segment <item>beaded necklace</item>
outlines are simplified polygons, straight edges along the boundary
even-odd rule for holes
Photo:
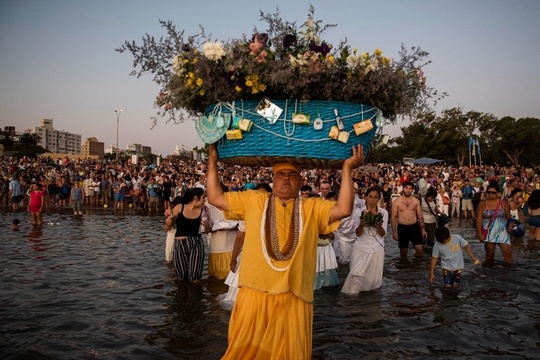
[[[287,243],[281,252],[279,249],[279,244],[278,240],[276,222],[275,199],[275,195],[270,195],[267,201],[265,210],[263,216],[261,230],[261,236],[263,252],[266,261],[271,268],[277,271],[286,271],[290,266],[290,262],[285,268],[278,268],[273,264],[273,260],[284,261],[290,260],[294,254],[298,245],[300,235],[303,225],[301,220],[302,216],[300,206],[300,198],[294,200],[292,219],[292,228],[287,237]]]

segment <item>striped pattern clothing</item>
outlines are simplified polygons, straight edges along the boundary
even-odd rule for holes
[[[173,262],[177,278],[187,281],[193,281],[202,279],[204,256],[204,246],[202,237],[199,235],[175,240],[175,244],[173,256]]]

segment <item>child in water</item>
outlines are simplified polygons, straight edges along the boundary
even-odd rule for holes
[[[19,231],[19,227],[20,221],[18,218],[14,218],[12,221],[11,229],[14,231]]]
[[[441,265],[444,284],[445,287],[456,287],[460,284],[461,273],[464,268],[464,262],[462,249],[469,255],[476,265],[480,265],[480,260],[474,255],[467,242],[464,238],[456,234],[450,235],[449,229],[444,226],[436,228],[435,235],[436,241],[432,250],[432,255],[429,280],[432,285],[435,278],[434,272],[439,256],[441,259]]]

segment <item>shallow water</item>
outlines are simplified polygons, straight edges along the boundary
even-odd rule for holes
[[[164,263],[164,247],[163,216],[127,209],[123,215],[109,210],[86,211],[82,218],[73,218],[68,212],[45,214],[42,230],[31,230],[28,214],[19,213],[15,216],[23,220],[20,231],[15,232],[8,228],[14,213],[0,213],[0,281],[0,359],[218,359],[226,349],[229,313],[219,307],[215,297],[228,289],[219,281],[205,279],[201,286],[178,284],[174,278],[174,271]],[[465,254],[466,267],[459,290],[447,290],[428,284],[429,256],[421,260],[407,259],[400,259],[396,243],[387,235],[386,257],[382,289],[355,296],[342,295],[337,287],[316,291],[314,313],[313,359],[394,359],[409,358],[488,359],[530,359],[539,357],[540,331],[540,242],[514,241],[513,248],[515,266],[507,267],[498,262],[493,266],[475,267]],[[483,260],[482,246],[473,237],[472,222],[462,219],[449,224],[451,230],[470,240],[473,251]],[[338,270],[343,283],[348,268],[344,267]],[[442,281],[437,271],[437,282]],[[502,259],[498,251],[496,260]]]

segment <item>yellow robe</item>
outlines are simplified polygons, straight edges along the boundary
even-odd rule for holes
[[[264,226],[265,208],[269,194],[253,191],[246,192],[230,192],[226,194],[230,211],[224,215],[231,219],[245,219],[246,235],[242,253],[242,264],[239,275],[240,290],[231,315],[229,330],[229,346],[223,359],[307,359],[311,358],[313,309],[313,286],[316,267],[318,233],[329,233],[338,228],[339,221],[328,225],[330,210],[335,203],[317,198],[309,198],[301,199],[301,230],[297,248],[292,258],[287,261],[272,260],[265,252],[265,231]],[[292,215],[294,202],[289,202],[285,208],[276,198],[276,223],[280,250],[286,244],[286,236],[292,229]]]

